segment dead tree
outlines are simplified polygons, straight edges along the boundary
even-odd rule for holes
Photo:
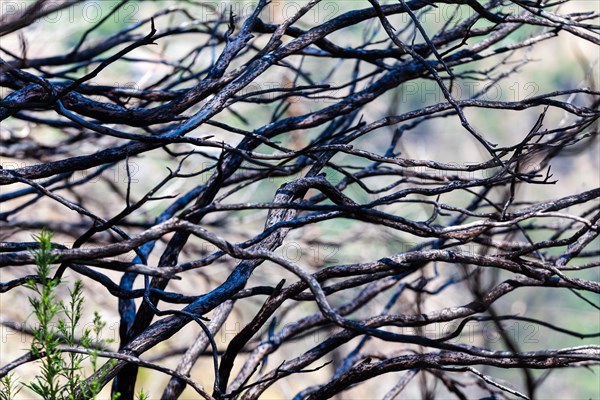
[[[458,398],[534,398],[554,369],[595,366],[600,360],[598,324],[588,319],[577,326],[561,324],[545,301],[530,309],[539,293],[581,301],[580,309],[597,313],[599,251],[598,116],[597,63],[600,15],[594,2],[538,0],[446,0],[254,2],[88,2],[39,0],[30,5],[6,1],[0,18],[2,155],[0,286],[4,326],[19,326],[13,305],[34,276],[31,235],[45,228],[54,233],[55,278],[80,277],[88,292],[115,300],[102,313],[119,313],[118,343],[99,353],[109,360],[94,376],[124,399],[133,399],[140,367],[170,375],[161,398],[177,399],[186,387],[207,399],[255,399],[287,382],[297,399],[325,399],[349,390],[356,395],[390,399],[418,389],[424,399],[448,391]],[[1,375],[37,366],[31,353],[14,360],[2,358]],[[572,67],[553,88],[539,85],[551,63]],[[505,95],[532,64],[540,73],[511,98]],[[547,51],[560,40],[594,51],[578,55]],[[512,385],[492,377],[495,367],[514,370]],[[552,174],[562,167],[583,180],[569,183]],[[545,333],[528,343],[522,329]],[[61,37],[61,30],[85,22],[80,29]],[[553,336],[560,336],[566,346],[554,347]]]

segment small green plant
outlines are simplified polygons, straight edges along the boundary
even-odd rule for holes
[[[145,393],[143,389],[143,387],[138,394],[137,393],[137,397],[136,395],[137,400],[148,400],[149,398],[149,394]]]
[[[98,370],[98,355],[97,346],[102,343],[101,337],[101,333],[106,324],[101,318],[100,314],[95,310],[92,329],[86,329],[80,342],[80,345],[91,350],[91,353],[88,357],[92,368],[92,372],[94,375]],[[101,376],[93,378],[88,384],[86,381],[82,381],[79,387],[84,388],[86,393],[92,398],[96,398],[102,389],[101,380]],[[115,394],[112,399],[115,400],[120,396]]]
[[[30,382],[23,385],[45,400],[74,399],[74,394],[80,391],[86,394],[86,398],[95,399],[102,389],[100,376],[88,382],[83,378],[84,362],[88,360],[94,374],[98,369],[98,355],[97,348],[102,345],[101,332],[105,325],[99,314],[95,312],[92,327],[85,330],[80,338],[76,338],[76,329],[81,323],[84,299],[82,282],[78,279],[69,291],[69,299],[67,303],[57,298],[57,288],[61,284],[61,280],[51,278],[51,265],[57,258],[52,253],[52,234],[44,229],[39,236],[33,236],[38,243],[38,248],[32,251],[35,257],[38,279],[33,279],[27,282],[26,287],[35,292],[34,296],[28,297],[37,323],[33,327],[32,354],[40,359],[41,366],[39,374]],[[11,399],[14,383],[7,377],[0,382],[3,388],[0,400]],[[60,346],[80,347],[90,350],[90,355],[63,351]]]
[[[8,375],[1,379],[0,380],[0,400],[10,400],[14,399],[16,395],[20,390],[12,379],[12,375]]]
[[[33,330],[33,338],[31,349],[34,356],[41,358],[41,372],[32,382],[24,384],[35,393],[46,399],[52,400],[59,399],[65,388],[61,384],[59,378],[64,369],[61,355],[58,346],[60,342],[58,330],[54,323],[57,316],[61,311],[61,305],[56,298],[56,289],[60,280],[50,278],[50,265],[57,259],[52,254],[51,234],[47,231],[43,230],[39,236],[34,236],[39,245],[39,249],[33,250],[39,280],[39,284],[34,280],[30,280],[26,286],[38,295],[29,297],[37,323]]]

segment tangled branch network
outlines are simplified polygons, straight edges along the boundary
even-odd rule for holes
[[[599,373],[600,159],[598,140],[600,94],[598,86],[599,5],[593,1],[564,0],[224,1],[6,1],[0,15],[1,210],[0,288],[2,340],[0,377],[35,375],[45,354],[24,345],[36,331],[29,323],[28,287],[47,282],[36,271],[36,242],[30,238],[44,229],[52,233],[51,276],[54,282],[82,280],[87,299],[83,317],[98,309],[107,323],[103,336],[116,340],[94,348],[82,342],[61,343],[60,353],[100,356],[99,368],[85,374],[71,396],[87,399],[96,383],[106,398],[134,399],[141,386],[153,398],[257,399],[262,398],[597,398]]]

